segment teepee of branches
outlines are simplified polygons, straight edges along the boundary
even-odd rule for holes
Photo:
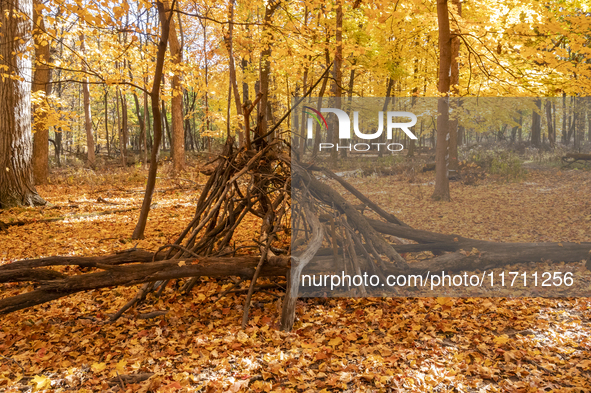
[[[226,143],[224,151],[215,161],[215,169],[211,172],[196,204],[195,213],[174,243],[162,245],[155,253],[133,248],[113,255],[86,257],[52,257],[17,261],[0,267],[0,282],[31,282],[36,285],[32,291],[0,300],[0,315],[45,303],[78,292],[123,285],[144,284],[133,299],[110,318],[115,320],[153,291],[160,293],[169,280],[183,280],[181,290],[189,292],[199,277],[238,278],[228,292],[243,282],[251,281],[244,305],[243,326],[247,323],[250,304],[259,277],[287,277],[287,286],[281,319],[282,328],[289,331],[293,327],[301,271],[320,257],[336,258],[352,272],[368,271],[381,277],[391,274],[405,273],[422,274],[435,267],[449,272],[466,271],[543,260],[571,262],[589,259],[591,243],[500,243],[471,239],[451,234],[443,234],[412,228],[393,215],[385,211],[341,177],[326,169],[291,156],[285,142],[278,140],[268,143],[259,137],[250,149],[235,150],[231,139]],[[257,239],[252,239],[258,255],[246,255],[231,240],[247,215],[259,216],[261,224]],[[280,249],[276,242],[279,233],[289,234],[296,230],[305,233],[301,242],[292,242],[293,249]],[[400,254],[429,251],[435,254],[432,258],[408,264]],[[67,275],[53,268],[66,265],[94,268],[89,272]],[[347,192],[367,209],[374,212],[371,218],[345,197]],[[371,294],[371,288],[360,287],[359,295]],[[461,251],[475,248],[480,252],[472,254]],[[292,196],[299,202],[292,205]],[[329,184],[338,184],[339,190]]]

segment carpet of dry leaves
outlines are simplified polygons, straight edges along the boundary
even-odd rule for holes
[[[107,319],[134,295],[138,287],[120,287],[79,294],[30,309],[0,317],[0,391],[161,392],[582,392],[591,391],[591,300],[586,298],[551,299],[539,298],[435,298],[305,299],[298,302],[296,328],[289,334],[277,331],[281,292],[272,290],[255,294],[248,328],[240,330],[244,293],[217,298],[232,282],[203,279],[188,296],[181,296],[171,283],[159,299],[153,297],[145,304],[111,324]],[[144,241],[130,240],[139,212],[146,172],[140,169],[112,170],[102,175],[86,170],[66,170],[53,176],[51,184],[38,190],[54,207],[0,210],[0,222],[25,221],[29,224],[9,227],[8,233],[0,233],[0,265],[17,259],[54,255],[99,255],[137,246],[151,251],[174,240],[190,218],[205,177],[194,170],[173,178],[164,170],[159,181]],[[587,171],[531,170],[524,182],[510,183],[488,178],[475,185],[452,184],[452,203],[431,202],[432,174],[425,174],[410,180],[402,176],[354,178],[352,184],[370,190],[368,196],[414,227],[486,240],[510,242],[559,241],[591,241],[591,175]],[[236,247],[257,237],[258,221],[248,221],[236,236]],[[117,377],[142,373],[155,373],[149,380],[133,384]],[[0,287],[0,298],[28,290],[15,284]],[[157,310],[169,310],[165,315],[143,320],[140,315]],[[53,217],[61,219],[51,222],[39,221]]]

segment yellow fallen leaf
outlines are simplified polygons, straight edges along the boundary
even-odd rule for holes
[[[330,340],[328,344],[331,346],[335,347],[341,344],[342,344],[342,339],[339,337],[333,338],[335,339]]]
[[[268,380],[268,379],[272,378],[272,374],[265,371],[261,371],[262,376],[264,380]]]
[[[509,337],[506,335],[501,335],[503,336],[496,337],[494,340],[496,344],[501,345],[502,345],[508,342],[509,341]]]
[[[49,389],[51,386],[51,379],[42,375],[36,375],[31,381],[35,384],[34,388],[35,392],[37,390]]]
[[[186,264],[186,262],[184,261],[180,261],[178,264],[179,267],[185,266]]]
[[[121,360],[117,363],[116,368],[117,372],[121,373],[120,374],[124,373],[127,363],[125,360]]]
[[[92,363],[91,369],[93,372],[98,373],[102,371],[106,368],[106,363],[94,363],[93,365]]]

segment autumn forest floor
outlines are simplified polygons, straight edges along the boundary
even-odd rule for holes
[[[591,300],[586,298],[436,298],[300,299],[295,328],[289,335],[278,330],[281,291],[271,290],[255,294],[248,328],[239,329],[245,293],[231,294],[220,299],[216,296],[233,282],[203,279],[188,296],[181,296],[172,282],[159,299],[153,298],[112,324],[108,318],[136,294],[138,287],[120,287],[77,294],[44,305],[0,317],[0,392],[43,390],[91,392],[105,391],[268,392],[274,391],[415,392],[576,392],[591,391]],[[144,240],[133,242],[130,238],[139,213],[146,173],[143,169],[113,169],[101,175],[84,169],[64,169],[52,175],[51,184],[37,189],[54,207],[0,210],[0,222],[26,221],[27,225],[13,226],[0,235],[0,264],[25,258],[55,255],[100,255],[136,247],[155,251],[160,246],[174,240],[192,216],[200,187],[207,179],[194,168],[176,177],[162,168]],[[362,177],[351,179],[351,183],[369,190],[368,196],[415,228],[502,242],[591,241],[591,172],[537,167],[518,182],[507,182],[491,175],[472,185],[452,182],[452,203],[432,202],[433,172],[413,176]],[[260,223],[253,219],[241,227],[235,238],[237,247],[255,238]],[[135,385],[116,376],[150,372],[155,376]],[[28,289],[19,283],[0,287],[0,297],[7,297]],[[167,314],[143,320],[144,313],[167,309]],[[52,217],[61,218],[51,222],[38,222]]]

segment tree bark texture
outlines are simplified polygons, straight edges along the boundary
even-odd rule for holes
[[[85,118],[85,128],[87,143],[87,162],[90,167],[94,167],[96,162],[95,161],[95,151],[94,140],[92,132],[92,118],[90,102],[90,93],[88,81],[88,76],[85,74],[83,78],[82,86],[83,92],[83,102]],[[85,38],[82,33],[80,37],[81,45],[81,50],[83,54],[85,50]],[[82,69],[85,73],[86,67],[84,63]]]
[[[449,158],[449,143],[450,135],[449,112],[449,96],[452,50],[451,35],[450,31],[448,9],[448,0],[437,0],[437,10],[438,18],[440,58],[439,63],[439,81],[438,90],[443,96],[438,101],[437,131],[436,160],[436,171],[435,188],[432,198],[436,200],[449,201],[450,197],[448,172]]]
[[[31,129],[31,84],[27,79],[31,74],[31,59],[27,51],[28,42],[31,38],[32,28],[32,0],[23,0],[16,2],[0,1],[0,23],[2,27],[3,36],[0,48],[0,55],[8,69],[4,71],[8,77],[0,78],[0,100],[3,104],[0,108],[0,208],[8,208],[21,205],[33,206],[45,204],[44,200],[38,195],[34,185],[32,166],[33,143]]]
[[[32,87],[33,92],[42,92],[45,96],[42,105],[47,109],[48,104],[47,97],[51,92],[51,69],[46,65],[50,60],[50,50],[49,41],[43,36],[45,29],[43,16],[33,7],[33,18],[34,28],[33,35],[35,43],[35,69]],[[33,172],[35,184],[39,185],[48,183],[49,163],[48,159],[49,151],[49,129],[46,123],[47,111],[43,110],[36,116],[36,120],[33,125]]]
[[[155,186],[158,163],[158,154],[162,137],[162,126],[160,109],[159,105],[160,99],[160,91],[164,62],[170,29],[169,19],[163,3],[157,0],[157,5],[161,28],[161,35],[158,49],[156,65],[151,93],[150,92],[153,118],[154,140],[152,148],[148,177],[146,186],[146,190],[140,213],[140,217],[132,235],[132,239],[139,239],[143,238],[148,216],[150,210],[153,193]]]
[[[183,97],[180,79],[180,67],[182,63],[182,48],[179,42],[177,34],[177,30],[174,16],[170,20],[169,44],[172,61],[176,69],[171,79],[172,97],[171,101],[172,129],[171,153],[173,160],[173,167],[175,171],[182,171],[185,167],[185,145],[182,102]],[[170,7],[170,2],[167,2],[167,7]]]

